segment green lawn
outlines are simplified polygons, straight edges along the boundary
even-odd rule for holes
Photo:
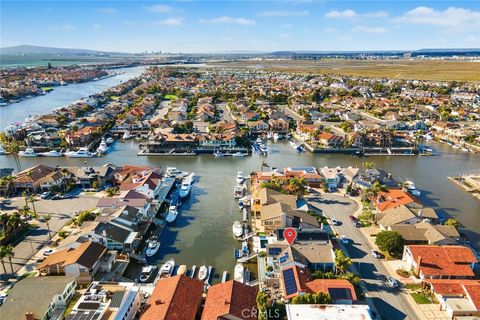
[[[179,98],[175,95],[166,95],[165,98],[169,100],[176,100]]]
[[[406,283],[405,288],[412,290],[415,290],[413,291],[421,289],[421,285],[420,284],[410,283],[408,284],[407,285]]]
[[[414,299],[417,304],[431,304],[432,302],[428,297],[422,294],[418,293],[411,293],[412,298]]]

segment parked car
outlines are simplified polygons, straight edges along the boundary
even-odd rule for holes
[[[397,280],[395,278],[391,277],[387,277],[387,281],[392,288],[398,288],[399,284]]]
[[[52,254],[53,252],[54,254],[54,249],[47,249],[43,251],[43,255],[46,256],[48,256]]]
[[[51,196],[51,200],[58,200],[63,199],[63,196],[60,194],[55,194],[52,198]]]
[[[0,305],[1,307],[7,298],[7,294],[0,293]]]
[[[40,196],[41,199],[49,199],[51,196],[51,192],[43,192]]]
[[[335,219],[331,219],[331,224],[335,226],[337,226],[339,222],[339,221]]]
[[[381,258],[381,254],[377,251],[373,250],[371,250],[372,255],[377,259],[380,259]]]
[[[350,242],[350,241],[345,235],[341,235],[340,238],[340,239],[343,244],[349,244]]]

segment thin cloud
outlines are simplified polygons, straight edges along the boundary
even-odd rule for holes
[[[288,33],[281,33],[277,35],[279,36],[278,37],[282,39],[288,39],[292,36]]]
[[[442,26],[459,28],[480,27],[480,11],[474,11],[469,9],[450,7],[442,11],[436,10],[432,8],[420,6],[408,11],[401,16],[394,19],[393,22],[404,24],[420,24],[436,26]]]
[[[96,12],[106,14],[113,14],[117,13],[117,10],[114,8],[104,7],[106,8],[97,8],[93,10]]]
[[[94,24],[93,26],[92,24],[92,29],[97,30],[101,29],[101,26],[98,24]]]
[[[386,33],[388,30],[386,28],[380,27],[369,27],[360,25],[353,27],[353,31],[369,33],[375,33],[379,34]]]
[[[271,10],[269,11],[265,11],[257,13],[258,16],[267,17],[279,17],[298,16],[307,16],[310,12],[305,10],[303,11],[295,11],[281,10],[283,11],[277,10]]]
[[[325,17],[330,18],[353,18],[357,16],[357,14],[354,10],[348,9],[347,10],[341,11],[334,10],[329,12],[325,14]]]
[[[175,27],[184,25],[183,24],[184,18],[182,17],[173,17],[162,20],[160,20],[156,21],[156,24],[161,25]]]
[[[153,13],[168,13],[173,11],[173,9],[171,6],[160,4],[156,5],[153,5],[145,7],[146,10]]]
[[[332,33],[338,31],[334,28],[325,28],[324,31],[328,33]]]
[[[249,25],[254,25],[257,23],[253,20],[247,19],[241,17],[237,18],[226,16],[221,16],[223,17],[219,17],[210,19],[200,19],[199,21],[200,23],[209,24],[230,24]]]
[[[362,18],[367,18],[371,19],[380,18],[385,18],[389,16],[388,12],[383,11],[379,11],[362,13],[357,12],[351,9],[345,9],[347,10],[340,11],[334,10],[330,11],[325,14],[325,17],[330,18],[341,18],[345,19]]]

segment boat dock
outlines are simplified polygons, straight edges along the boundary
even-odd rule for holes
[[[258,255],[258,253],[251,253],[246,256],[241,257],[238,259],[237,260],[238,263],[243,263],[248,261],[252,259],[257,257]]]
[[[191,271],[190,275],[189,276],[190,278],[194,278],[197,266],[195,265],[193,265]]]

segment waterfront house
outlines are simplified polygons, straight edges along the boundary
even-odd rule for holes
[[[280,280],[284,299],[288,300],[300,294],[304,294],[307,290],[306,283],[310,281],[311,279],[310,273],[308,269],[295,265],[290,266],[282,267],[280,274]]]
[[[103,209],[110,208],[121,208],[125,206],[133,207],[138,209],[145,218],[149,218],[156,214],[156,207],[152,205],[152,199],[145,195],[141,193],[131,190],[127,191],[121,191],[120,195],[110,198],[100,198],[97,203],[97,206],[100,210],[101,213]]]
[[[139,320],[195,320],[199,315],[199,311],[202,300],[202,294],[204,283],[196,278],[190,278],[185,275],[179,275],[171,277],[160,279],[157,283],[143,310]]]
[[[61,250],[57,251],[45,258],[41,263],[36,266],[42,276],[50,276],[59,275],[74,276],[79,284],[91,282],[96,273],[102,268],[105,271],[110,271],[113,260],[115,256],[106,260],[108,264],[105,264],[102,258],[107,255],[107,249],[99,243],[89,241],[79,245],[78,247]]]
[[[52,276],[50,277],[28,277],[19,281],[9,290],[7,298],[4,303],[0,308],[0,319],[17,320],[25,319],[30,320],[40,319],[57,320],[63,320],[65,309],[75,293],[76,284],[76,280],[75,276]]]
[[[372,168],[374,169],[367,169],[363,172],[357,175],[358,176],[354,179],[354,183],[356,187],[363,189],[371,188],[374,183],[377,182],[390,188],[394,187],[398,187],[398,183],[393,179],[391,174],[388,173],[382,169]]]
[[[425,221],[413,224],[396,224],[388,226],[387,230],[398,232],[404,239],[406,244],[420,244],[443,245],[450,245],[457,244],[460,234],[454,226],[440,225],[433,225]]]
[[[344,279],[316,279],[305,284],[307,292],[315,294],[322,292],[330,296],[334,304],[343,304],[350,305],[357,301],[357,298],[354,286],[348,280]]]
[[[256,134],[259,133],[263,133],[269,130],[269,126],[268,123],[267,123],[262,120],[257,120],[255,121],[251,121],[246,124],[251,134],[252,133]]]
[[[390,226],[398,224],[416,224],[422,220],[416,216],[409,208],[402,204],[396,207],[390,208],[378,213],[375,218],[378,225],[382,230],[387,230]]]
[[[181,134],[167,133],[165,134],[159,134],[153,137],[146,145],[148,151],[153,153],[162,151],[167,152],[173,150],[188,152],[198,147],[198,143],[197,138],[195,134]]]
[[[64,133],[65,141],[72,147],[85,147],[90,143],[97,137],[98,137],[101,132],[99,127],[90,126],[86,126],[77,130]]]
[[[363,147],[364,143],[364,139],[362,134],[358,132],[354,131],[347,133],[346,137],[349,145],[354,148],[359,148]]]
[[[217,149],[224,149],[224,148],[228,149],[236,147],[236,140],[235,142],[236,133],[232,131],[228,132],[220,133],[211,133],[206,135],[202,135],[198,137],[198,141],[200,149],[210,149],[208,150]]]
[[[321,147],[326,148],[340,148],[344,146],[345,139],[342,136],[330,133],[331,132],[325,132],[325,131],[318,134],[314,137],[316,143],[320,145]]]
[[[406,206],[409,208],[421,208],[423,207],[419,201],[411,194],[399,189],[389,189],[386,191],[380,191],[377,197],[373,198],[373,203],[378,212],[382,212],[386,211],[390,209],[396,208],[402,205]]]
[[[132,283],[115,283],[113,282],[103,283],[96,281],[91,284],[74,305],[66,320],[95,319],[136,320],[136,316],[141,307],[143,296],[139,286]]]
[[[406,262],[408,269],[413,271],[416,275],[422,279],[465,279],[472,278],[476,275],[473,270],[478,263],[478,260],[470,248],[464,246],[454,245],[405,245],[402,260]]]
[[[289,121],[285,120],[285,119],[280,117],[277,119],[272,119],[270,114],[270,118],[268,121],[268,125],[270,126],[270,130],[274,132],[283,133],[287,133],[289,130]]]
[[[138,233],[130,230],[126,227],[110,222],[100,222],[95,228],[92,237],[94,241],[98,242],[103,245],[109,250],[130,251],[135,251],[140,244],[140,240]]]
[[[454,279],[429,279],[424,282],[440,304],[440,310],[445,311],[450,319],[459,319],[465,317],[466,319],[480,317],[480,281],[476,280]]]
[[[61,187],[65,181],[65,177],[61,171],[55,168],[43,165],[38,165],[24,170],[18,173],[12,182],[14,192],[20,192],[24,191],[29,192],[37,192],[42,190],[45,191],[54,186]]]
[[[228,319],[230,320],[257,319],[258,312],[257,309],[256,297],[258,292],[258,288],[250,286],[234,280],[231,280],[224,283],[221,283],[211,286],[208,290],[203,310],[201,320],[207,320]]]
[[[103,166],[97,167],[64,167],[60,170],[66,170],[70,173],[71,177],[71,181],[78,187],[85,189],[89,189],[94,187],[98,188],[102,188],[105,184],[112,181],[114,171],[115,167],[108,164]]]
[[[140,173],[136,173],[132,175],[128,178],[123,180],[119,187],[120,191],[134,191],[142,194],[152,199],[156,198],[159,192],[161,184],[162,175],[152,170],[142,171]]]
[[[341,170],[342,169],[338,167],[336,168],[330,168],[326,166],[321,168],[320,168],[319,172],[320,172],[324,179],[324,181],[329,191],[333,191],[337,189],[339,186],[342,180],[342,178],[340,174]]]
[[[283,170],[285,177],[290,178],[296,178],[305,179],[305,180],[308,184],[308,186],[313,187],[319,187],[321,184],[323,180],[322,176],[318,173],[315,167],[288,167]]]

